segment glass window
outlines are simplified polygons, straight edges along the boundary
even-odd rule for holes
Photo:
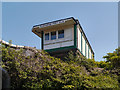
[[[45,36],[45,40],[49,40],[49,33],[46,33]]]
[[[58,38],[64,38],[64,30],[59,30],[58,33]]]
[[[52,32],[51,33],[51,40],[57,39],[56,38],[56,31]]]

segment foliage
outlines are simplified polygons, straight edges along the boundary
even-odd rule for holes
[[[99,68],[103,68],[108,67],[108,65],[109,63],[105,61],[101,61],[97,62],[96,60],[96,63]]]
[[[4,47],[0,47],[2,51],[2,67],[7,70],[11,78],[11,89],[21,88],[30,89],[34,89],[32,88],[38,89],[36,88],[45,89],[81,89],[100,88],[119,88],[118,85],[119,83],[117,75],[116,77],[112,75],[106,74],[105,75],[96,70],[95,72],[94,68],[97,65],[95,61],[90,59],[87,59],[81,56],[79,58],[76,54],[76,57],[71,51],[67,56],[67,57],[65,61],[63,61],[57,58],[52,57],[47,53],[44,51],[37,50],[37,52],[34,52],[34,55],[26,56],[24,52],[27,50],[23,49],[15,49],[8,47],[7,48],[3,46]],[[94,73],[97,75],[93,76],[93,74]]]
[[[71,50],[69,53],[68,51],[68,54],[65,58],[66,62],[70,64],[72,63],[77,64],[81,66],[83,66],[87,68],[85,69],[90,69],[96,66],[96,63],[94,59],[86,59],[84,56],[80,55],[77,53],[74,54]]]
[[[112,53],[107,53],[107,55],[102,58],[105,58],[106,60],[107,63],[108,61],[109,67],[107,68],[119,68],[120,66],[120,47],[117,49]]]

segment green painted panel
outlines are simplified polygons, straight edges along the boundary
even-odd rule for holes
[[[50,52],[59,50],[68,49],[76,48],[73,46],[66,46],[68,47],[63,47],[51,49],[46,50],[44,51]]]
[[[76,49],[77,47],[77,26],[78,25],[74,24],[74,45]]]

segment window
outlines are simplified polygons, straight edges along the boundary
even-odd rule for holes
[[[46,33],[45,36],[45,40],[49,40],[49,33]]]
[[[64,38],[64,30],[59,30],[58,33],[58,38]]]
[[[51,40],[57,39],[56,38],[56,31],[52,32],[51,33]]]

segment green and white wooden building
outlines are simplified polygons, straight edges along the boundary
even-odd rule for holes
[[[73,18],[74,17],[69,17],[71,18],[67,18],[54,21],[46,23],[33,26],[32,31],[34,33],[41,38],[42,42],[41,40],[42,49],[48,52],[52,55],[58,56],[65,55],[68,51],[72,50],[76,52],[80,52],[79,53],[87,58],[92,59],[94,58],[94,53],[90,44],[80,24],[78,20]]]

